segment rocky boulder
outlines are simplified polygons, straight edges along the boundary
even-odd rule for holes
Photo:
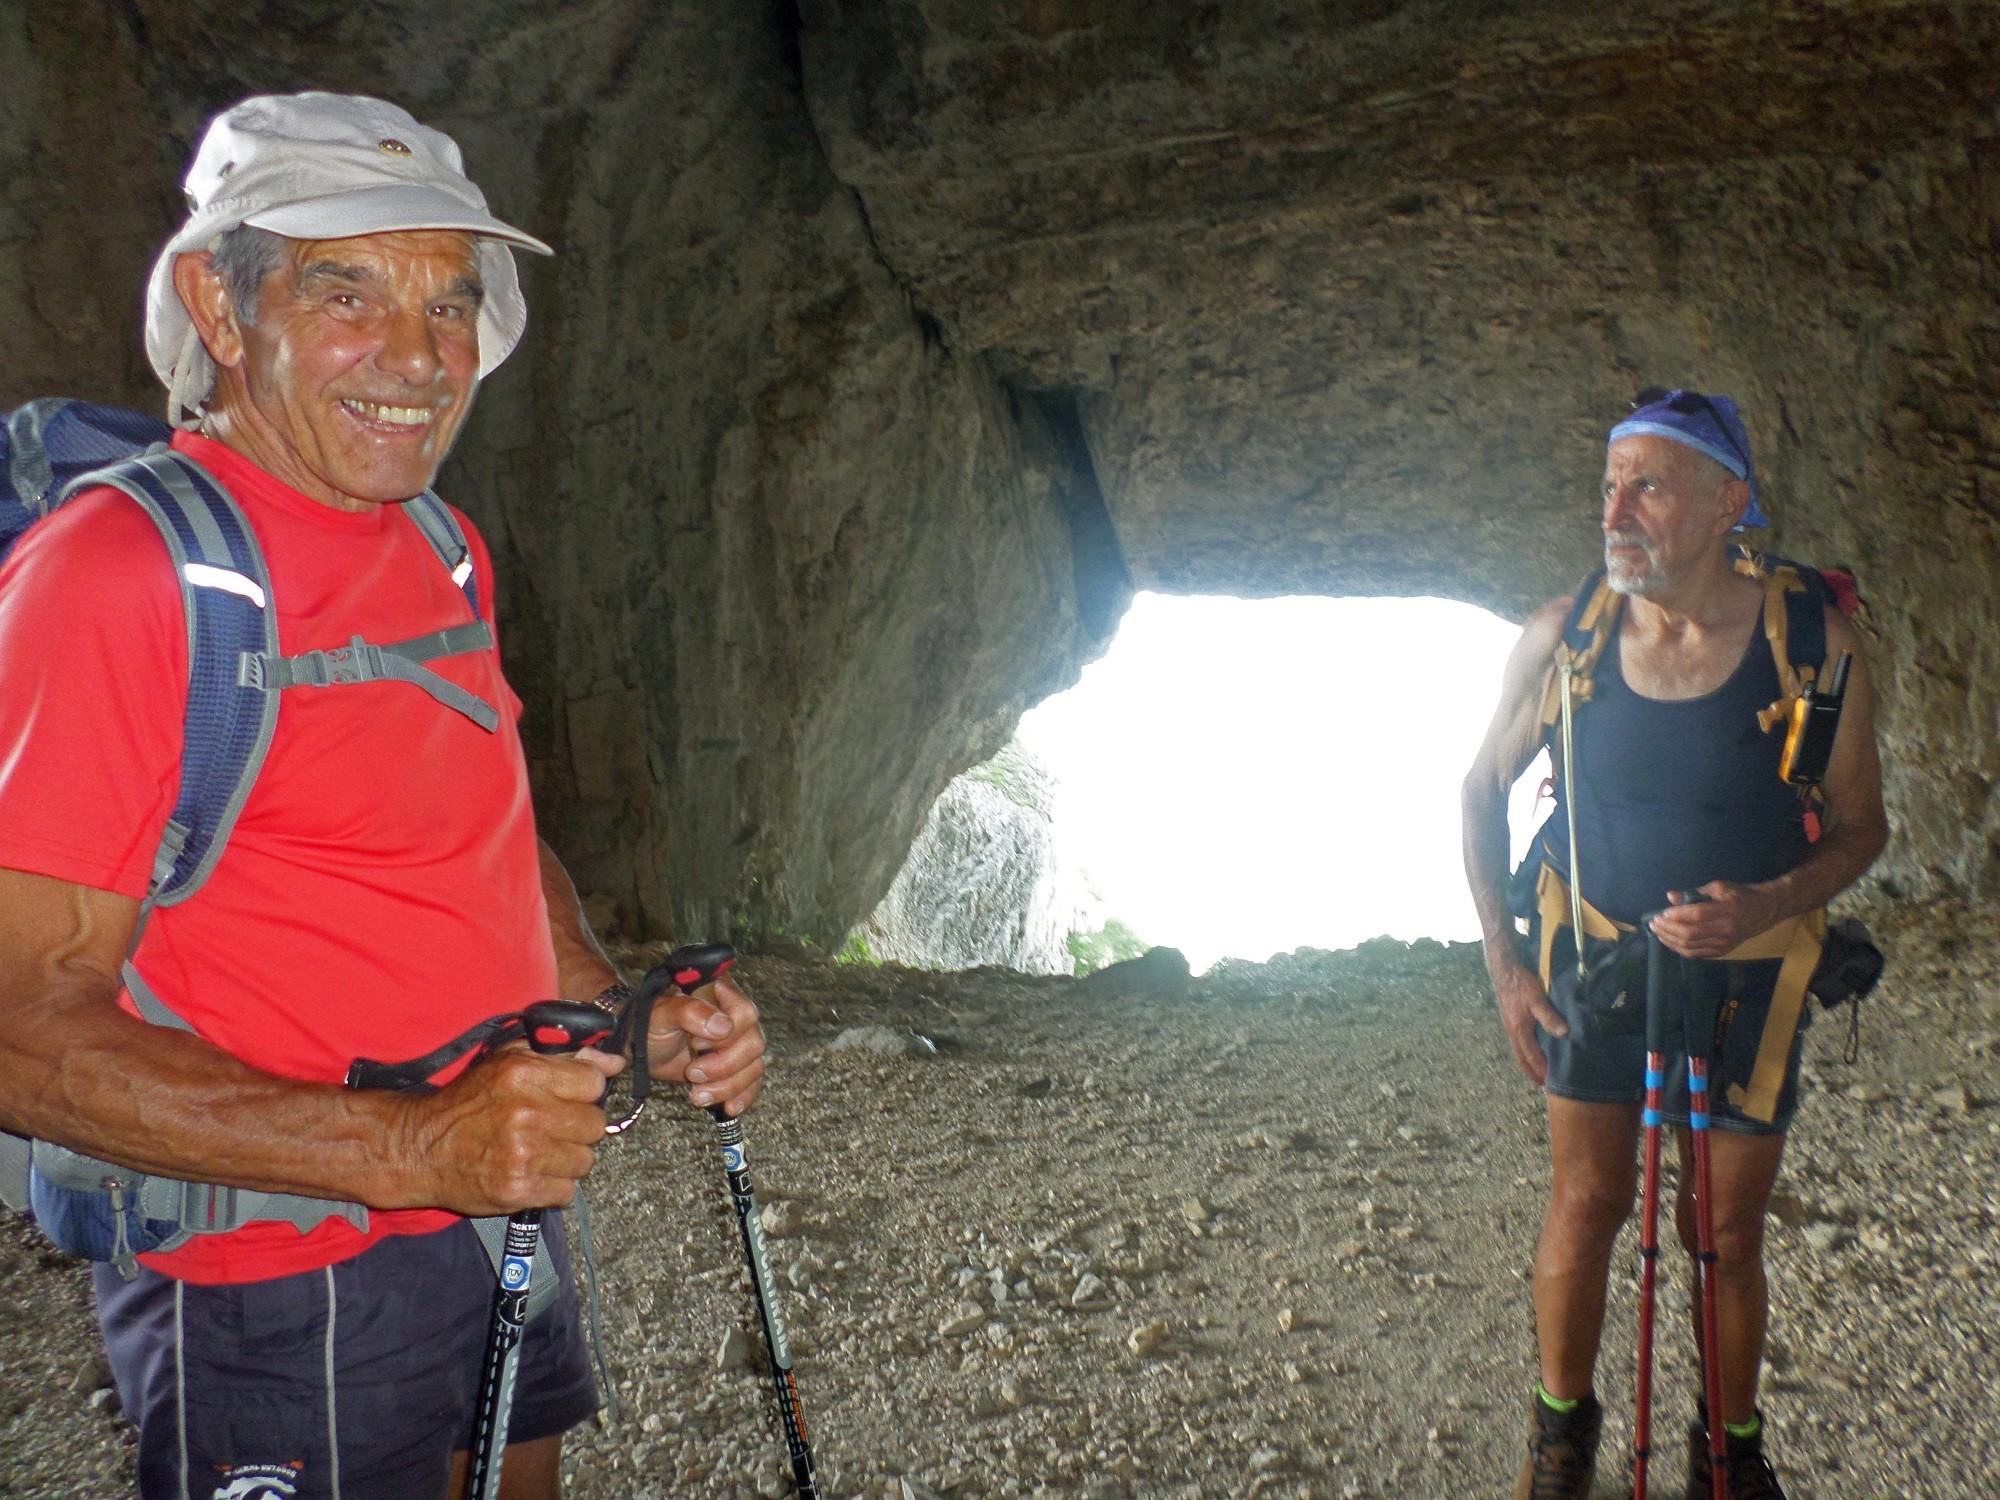
[[[1069,974],[1074,962],[1067,940],[1085,917],[1086,900],[1080,875],[1065,860],[1052,822],[1054,783],[1047,769],[1019,744],[1010,744],[996,758],[953,780],[933,807],[886,897],[855,935],[874,958],[920,967],[954,969],[993,965],[1030,973]]]

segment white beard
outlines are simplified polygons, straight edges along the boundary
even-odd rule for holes
[[[1605,559],[1606,581],[1613,592],[1628,597],[1649,595],[1668,582],[1660,567],[1657,549],[1641,536],[1621,536],[1615,539],[1623,544],[1642,547],[1645,555],[1644,569],[1635,571],[1629,561],[1614,560],[1611,551],[1611,538],[1607,538]]]

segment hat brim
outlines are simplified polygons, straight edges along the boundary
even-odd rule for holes
[[[242,222],[295,239],[342,239],[380,233],[423,230],[460,230],[544,255],[554,255],[553,249],[539,239],[450,194],[419,184],[392,184],[280,205],[248,216]]]

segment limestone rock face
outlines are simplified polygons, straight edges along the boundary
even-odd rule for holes
[[[1046,769],[1018,744],[1010,744],[996,758],[953,780],[937,800],[886,897],[857,932],[875,958],[917,967],[956,969],[993,965],[1031,973],[1068,974],[1075,963],[1066,942],[1083,919],[1087,901],[1079,875],[1064,860],[1052,821],[1053,783]]]
[[[486,530],[500,570],[499,620],[549,839],[632,931],[690,936],[790,931],[834,943],[877,904],[945,783],[1003,745],[1019,712],[1103,647],[1133,586],[1234,592],[1449,593],[1520,615],[1591,565],[1602,431],[1642,383],[1725,389],[1745,405],[1782,553],[1856,566],[1870,605],[1896,841],[1883,869],[1894,888],[2000,891],[2000,423],[2000,9],[1963,0],[1580,5],[1570,0],[581,0],[301,0],[277,10],[248,0],[0,0],[0,401],[56,391],[153,404],[135,315],[145,263],[177,217],[177,176],[206,115],[250,90],[315,86],[383,92],[458,135],[495,206],[563,249],[529,271],[530,337],[490,386],[440,487]]]
[[[520,695],[541,823],[584,889],[611,896],[627,930],[693,936],[789,931],[836,942],[885,891],[935,797],[955,772],[997,751],[1026,705],[1064,686],[1107,641],[1131,589],[1070,402],[1011,387],[978,359],[950,351],[877,253],[858,200],[829,172],[804,106],[783,5],[475,2],[425,12],[389,2],[290,6],[279,30],[260,6],[78,0],[74,20],[0,4],[0,54],[10,61],[0,141],[11,171],[0,257],[1,400],[58,390],[155,407],[161,398],[136,350],[138,293],[147,263],[177,217],[179,175],[207,116],[255,89],[320,86],[386,94],[456,135],[495,209],[561,247],[554,262],[523,261],[532,314],[527,340],[489,384],[439,491],[470,512],[494,548],[502,651]],[[90,324],[70,315],[93,296],[114,309]],[[37,171],[53,177],[54,209],[30,191]]]
[[[1131,1],[802,0],[807,93],[835,170],[859,190],[884,253],[958,348],[976,348],[1026,382],[1073,390],[1113,518],[1141,587],[1239,593],[1448,593],[1515,614],[1570,588],[1592,563],[1602,433],[1643,383],[1732,392],[1748,415],[1780,553],[1857,566],[1870,604],[1896,840],[1883,869],[1897,886],[2000,888],[1994,681],[2000,680],[2000,278],[1999,11],[1960,4],[1465,4],[1452,0]]]

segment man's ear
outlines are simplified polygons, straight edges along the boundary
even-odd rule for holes
[[[1752,499],[1749,483],[1731,477],[1718,488],[1719,509],[1716,535],[1728,536],[1742,520]]]
[[[207,352],[218,368],[235,368],[244,358],[244,342],[231,296],[221,276],[214,270],[208,251],[178,254],[173,269],[173,284]]]

